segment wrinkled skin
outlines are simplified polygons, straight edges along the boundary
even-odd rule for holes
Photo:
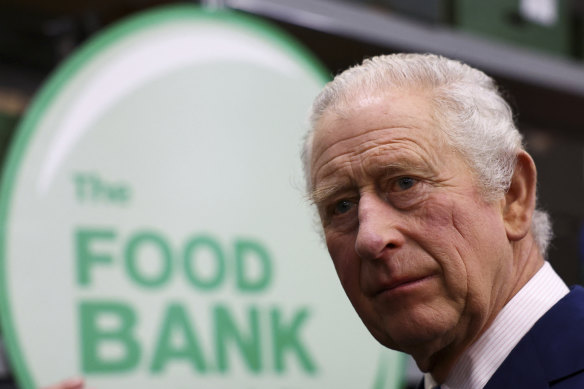
[[[447,144],[445,136],[434,121],[428,97],[423,91],[402,91],[377,95],[358,96],[339,109],[326,112],[317,125],[312,150],[311,171],[312,195],[320,215],[328,248],[342,285],[353,306],[372,335],[385,346],[411,354],[423,371],[431,371],[438,380],[443,380],[461,352],[485,330],[504,305],[544,263],[528,231],[535,200],[535,168],[530,157],[525,152],[520,152],[518,174],[508,194],[488,203],[478,188],[475,177],[463,158]]]

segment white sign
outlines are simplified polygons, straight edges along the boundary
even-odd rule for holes
[[[315,60],[289,38],[263,22],[236,13],[204,11],[193,6],[171,6],[135,16],[98,35],[70,58],[48,82],[23,120],[6,165],[0,199],[1,275],[1,319],[11,361],[22,389],[31,389],[57,382],[66,377],[83,375],[90,386],[100,389],[138,388],[215,389],[395,388],[402,381],[402,356],[378,346],[363,326],[344,295],[313,222],[311,211],[302,198],[302,180],[298,152],[309,106],[327,78]]]

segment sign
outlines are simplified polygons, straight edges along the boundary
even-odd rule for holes
[[[24,118],[7,161],[0,200],[2,322],[12,364],[22,389],[32,389],[78,375],[86,377],[90,386],[100,389],[139,388],[208,389],[393,388],[401,382],[401,356],[374,343],[345,298],[301,192],[303,186],[298,153],[309,107],[327,77],[315,60],[287,36],[257,19],[230,12],[207,11],[191,6],[172,6],[134,16],[98,35],[70,58],[48,82]]]

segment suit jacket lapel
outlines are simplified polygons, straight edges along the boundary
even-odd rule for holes
[[[511,387],[522,388],[548,388],[550,383],[560,381],[564,378],[584,370],[584,289],[576,286],[572,291],[549,310],[524,337],[512,351],[485,387],[485,389],[490,389]]]

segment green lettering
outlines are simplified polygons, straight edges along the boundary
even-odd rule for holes
[[[97,373],[128,372],[138,365],[141,351],[140,346],[133,333],[136,322],[136,314],[129,306],[121,303],[102,301],[100,302],[85,302],[80,304],[80,325],[82,368],[83,372],[88,374]],[[102,323],[104,319],[117,324],[113,328],[110,324],[107,329]],[[118,352],[113,356],[107,353],[108,349],[122,350],[121,356]]]
[[[225,260],[223,252],[219,244],[212,238],[205,236],[200,236],[190,240],[186,245],[184,251],[184,258],[185,274],[193,286],[205,290],[212,290],[218,287],[223,281],[225,276],[226,270]],[[205,250],[210,253],[214,259],[215,267],[214,273],[206,278],[201,277],[195,269],[196,262],[199,257],[200,250]]]
[[[240,290],[244,292],[255,292],[263,290],[269,285],[272,277],[272,268],[270,258],[266,249],[257,242],[250,241],[238,240],[235,244],[235,255],[236,277],[237,285]],[[250,274],[249,269],[252,264],[250,261],[255,259],[259,272],[253,279]]]
[[[172,253],[171,249],[164,238],[153,232],[142,232],[134,235],[127,244],[125,250],[125,263],[126,269],[131,278],[137,283],[142,286],[152,288],[161,286],[168,282],[172,274]],[[139,255],[147,246],[161,254],[156,257],[162,262],[159,271],[149,275],[144,273],[143,269],[140,267],[140,263],[145,257]]]
[[[78,201],[82,201],[86,199],[87,196],[85,186],[86,188],[86,178],[84,174],[75,174],[73,179],[75,183],[76,192],[76,196]]]
[[[282,323],[281,313],[276,309],[271,310],[271,319],[275,365],[276,371],[281,373],[286,370],[284,358],[287,353],[292,353],[296,356],[302,367],[306,372],[313,373],[316,371],[316,366],[310,355],[299,339],[299,334],[300,328],[308,316],[308,310],[305,308],[296,312],[291,322],[288,326]]]
[[[248,314],[249,333],[247,336],[240,332],[228,309],[223,306],[218,306],[214,308],[215,330],[215,338],[217,365],[219,371],[224,372],[228,370],[228,347],[230,343],[236,346],[239,352],[247,366],[252,372],[260,372],[261,368],[261,355],[259,323],[259,316],[256,308],[249,309]]]
[[[97,242],[112,241],[116,236],[113,230],[105,229],[101,230],[87,229],[79,229],[75,231],[75,248],[77,268],[77,281],[80,285],[85,286],[89,285],[91,280],[90,273],[92,266],[99,264],[104,265],[113,263],[112,256],[102,253],[95,253],[92,248],[92,243]]]
[[[155,347],[154,358],[150,368],[153,373],[160,373],[171,360],[184,360],[190,363],[194,368],[200,372],[206,372],[207,368],[201,349],[200,344],[192,325],[184,309],[179,304],[171,304],[167,309],[164,318],[163,326]],[[177,337],[179,337],[181,344],[177,346],[176,341]]]

